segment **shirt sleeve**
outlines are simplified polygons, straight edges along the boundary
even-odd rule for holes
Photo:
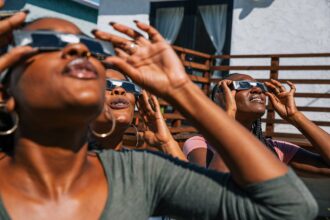
[[[206,140],[201,136],[194,136],[186,140],[183,146],[183,153],[184,153],[186,157],[187,155],[188,157],[189,153],[196,149],[202,148],[206,149],[210,149],[214,154],[216,152],[208,145]]]
[[[270,139],[270,143],[274,146],[274,148],[280,159],[283,163],[288,164],[289,164],[292,159],[299,149],[300,147],[294,144],[287,142],[283,141],[275,140]]]
[[[268,181],[254,184],[241,189],[232,179],[230,174],[225,174],[195,166],[173,158],[155,153],[150,153],[145,158],[148,164],[148,176],[153,176],[151,182],[149,177],[148,195],[150,208],[152,214],[163,215],[187,219],[276,219],[313,219],[317,213],[317,206],[313,197],[304,185],[291,170],[285,175]]]

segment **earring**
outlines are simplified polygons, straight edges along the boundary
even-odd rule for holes
[[[110,131],[105,133],[99,133],[94,130],[93,129],[90,125],[89,128],[92,134],[97,137],[101,138],[105,138],[111,135],[115,129],[116,123],[115,117],[114,116],[111,110],[107,109],[106,113],[111,113],[109,114],[111,115],[110,117],[106,114],[105,115],[108,119],[108,120],[112,122],[112,125]]]
[[[132,126],[135,130],[136,134],[136,142],[135,147],[138,147],[139,145],[139,136],[137,127],[133,124],[131,124],[131,128]]]
[[[0,131],[0,136],[4,136],[9,135],[13,133],[14,133],[18,126],[19,122],[19,118],[18,114],[14,111],[15,112],[11,113],[14,123],[13,127],[9,129],[4,131]],[[6,104],[2,102],[0,102],[0,111],[1,111],[5,113],[9,114],[11,114],[7,112],[6,108]]]

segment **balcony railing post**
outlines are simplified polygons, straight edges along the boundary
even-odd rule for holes
[[[268,109],[266,118],[266,131],[265,133],[266,137],[272,137],[274,132],[275,113],[274,109],[270,101],[268,103]],[[279,57],[271,57],[271,64],[270,77],[268,78],[278,80],[278,73],[279,61]]]
[[[208,96],[210,92],[211,75],[210,70],[210,61],[208,60],[206,60],[205,63],[206,66],[208,66],[209,71],[205,71],[203,74],[203,77],[205,77],[210,81],[204,85],[203,88],[203,92]]]

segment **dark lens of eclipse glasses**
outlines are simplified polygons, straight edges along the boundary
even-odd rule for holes
[[[106,89],[108,90],[112,90],[118,86],[118,87],[122,87],[126,92],[130,93],[134,93],[136,95],[140,95],[141,92],[139,90],[134,83],[125,81],[117,80],[113,80],[107,79],[106,82]]]
[[[37,48],[41,51],[54,50],[58,50],[64,48],[66,45],[76,43],[81,43],[85,45],[89,50],[93,56],[100,60],[102,60],[114,53],[111,43],[91,38],[87,36],[81,35],[76,35],[61,33],[50,31],[23,31],[19,30],[14,32],[14,46],[26,46],[28,45]]]
[[[32,40],[31,47],[39,48],[44,49],[42,48],[53,49],[63,48],[66,44],[59,39],[60,38],[55,35],[51,34],[43,34],[33,33],[31,34]]]

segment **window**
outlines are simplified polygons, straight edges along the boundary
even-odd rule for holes
[[[211,54],[219,53],[220,50],[222,54],[230,54],[231,31],[233,6],[233,1],[229,0],[190,0],[188,1],[175,1],[153,2],[151,3],[150,12],[150,22],[152,25],[158,27],[160,22],[164,28],[165,24],[168,24],[167,30],[159,30],[163,35],[162,31],[169,32],[169,30],[178,32],[177,34],[173,34],[168,38],[175,37],[175,39],[168,39],[171,43],[178,46],[195,50]],[[170,18],[170,21],[159,21],[162,17],[166,16]],[[211,30],[215,27],[219,27],[222,28],[221,32],[224,35],[219,36],[220,30]],[[177,12],[173,12],[175,8]],[[218,18],[222,16],[222,20]]]

